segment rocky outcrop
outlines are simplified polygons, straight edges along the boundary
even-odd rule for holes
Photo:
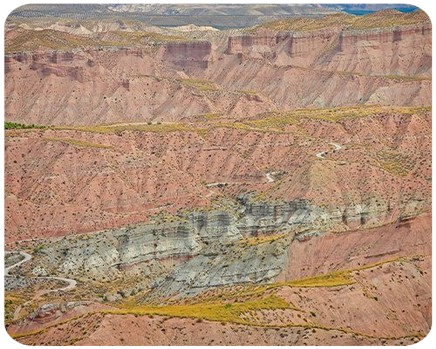
[[[191,214],[174,222],[154,225],[144,225],[112,230],[102,233],[65,238],[45,247],[37,261],[48,269],[57,268],[57,273],[64,275],[86,276],[92,278],[115,279],[122,275],[136,278],[137,284],[131,288],[127,287],[119,291],[126,297],[136,290],[148,287],[155,289],[147,299],[152,300],[158,295],[164,297],[176,294],[180,296],[194,295],[209,288],[246,283],[273,281],[282,272],[288,258],[287,249],[295,233],[302,231],[294,237],[300,242],[321,235],[322,228],[339,226],[346,213],[329,216],[328,212],[296,202],[287,204],[250,203],[246,210],[247,214],[237,219],[226,212],[218,211]],[[245,238],[251,239],[256,236],[264,237],[280,233],[287,233],[268,243],[245,244],[241,232],[245,233]],[[362,217],[368,218],[370,212],[366,211],[357,216],[347,216],[346,220],[359,219],[362,228]],[[273,211],[275,220],[268,225],[264,223],[272,218]],[[379,217],[371,215],[371,219],[381,222]],[[117,300],[108,294],[107,299]]]
[[[235,217],[223,211],[213,211],[205,213],[193,213],[172,223],[164,223],[156,225],[143,225],[127,228],[111,230],[103,233],[58,240],[43,250],[39,263],[54,267],[61,260],[57,268],[60,275],[87,275],[94,278],[116,278],[121,274],[139,277],[139,281],[156,290],[159,297],[174,295],[192,295],[213,287],[252,282],[266,282],[273,279],[279,274],[286,259],[286,242],[290,239],[279,239],[270,244],[241,245],[242,238]],[[124,289],[122,294],[130,295],[130,289]],[[263,218],[260,212],[256,217]],[[149,298],[155,298],[154,292]],[[286,222],[281,226],[285,228]]]
[[[93,278],[104,279],[116,279],[121,275],[136,278],[136,285],[119,291],[122,295],[127,296],[137,289],[147,287],[154,290],[147,296],[147,301],[173,296],[182,296],[195,295],[210,288],[248,283],[267,283],[275,280],[283,271],[292,252],[288,247],[294,239],[301,242],[321,235],[327,231],[345,231],[358,227],[362,229],[382,224],[390,214],[379,207],[375,208],[371,203],[330,211],[301,200],[287,203],[281,202],[254,202],[248,195],[240,198],[240,203],[233,212],[215,210],[207,212],[195,212],[172,218],[172,222],[139,225],[118,229],[109,230],[101,233],[65,238],[47,246],[43,251],[38,263],[49,268],[55,267],[60,275],[86,275]]]
[[[380,205],[377,200],[373,199],[366,202],[351,204],[348,206],[339,206],[335,208],[329,207],[323,207],[312,204],[307,200],[295,200],[287,203],[281,202],[245,202],[246,210],[243,217],[238,222],[238,226],[241,231],[247,233],[251,236],[260,234],[271,233],[275,231],[291,232],[295,233],[310,230],[319,231],[332,230],[336,229],[346,231],[358,226],[363,229],[382,224],[389,221],[390,208],[384,205]],[[426,208],[425,204],[419,207],[418,212],[424,212]],[[416,204],[408,201],[407,208]],[[404,207],[404,211],[408,210]]]
[[[50,322],[60,317],[64,314],[76,308],[85,307],[92,303],[88,301],[73,301],[75,302],[55,303],[57,304],[51,303],[43,304],[30,315],[28,320],[37,322],[42,324]]]
[[[181,69],[190,68],[197,68],[204,69],[208,68],[210,57],[212,51],[212,47],[210,42],[205,41],[203,42],[173,43],[169,43],[165,45],[164,60],[171,62],[177,67]]]
[[[264,58],[279,66],[293,65],[308,68],[348,72],[358,74],[383,75],[391,74],[412,76],[417,75],[431,77],[431,36],[432,30],[430,22],[419,25],[413,25],[371,29],[353,29],[339,28],[305,31],[283,31],[275,32],[263,29],[253,34],[246,34],[229,38],[226,53],[230,55],[236,55],[240,58],[244,56],[248,58]],[[415,47],[422,53],[414,57],[410,56],[411,47]],[[408,60],[400,61],[397,56],[406,56]]]

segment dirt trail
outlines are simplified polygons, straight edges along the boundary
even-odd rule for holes
[[[12,253],[16,252],[25,257],[24,258],[24,259],[16,263],[11,266],[5,268],[5,276],[9,276],[9,272],[14,268],[19,266],[19,265],[23,264],[31,259],[32,257],[31,255],[25,252],[19,251],[7,251],[4,253]]]
[[[336,151],[340,150],[343,148],[340,144],[332,142],[331,142],[328,144],[334,147],[334,149],[332,150]],[[323,151],[316,154],[316,157],[320,159],[325,159],[325,155],[330,151]]]
[[[50,290],[44,290],[39,292],[39,296],[53,292],[60,291],[67,291],[72,289],[76,287],[77,283],[77,281],[75,280],[61,277],[47,276],[45,277],[33,277],[33,279],[40,279],[53,280],[62,281],[68,283],[68,285],[64,287],[59,288]],[[24,256],[24,259],[18,262],[13,265],[6,268],[5,269],[5,276],[10,276],[9,273],[12,269],[17,267],[22,264],[31,260],[32,257],[33,256],[23,251],[6,251],[6,253],[14,253],[14,252],[18,253],[23,256]]]
[[[268,182],[274,182],[274,177],[273,179],[272,174],[274,174],[274,172],[270,172],[265,174]]]

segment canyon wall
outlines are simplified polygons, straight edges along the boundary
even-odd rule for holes
[[[210,42],[193,42],[191,43],[170,43],[165,46],[165,52],[163,60],[171,62],[179,68],[185,69],[186,68],[198,68],[203,69],[207,68],[212,50],[212,46]]]
[[[266,30],[247,35],[229,37],[225,51],[208,41],[154,43],[142,48],[126,48],[118,47],[67,51],[25,52],[5,55],[5,120],[28,123],[63,125],[87,125],[118,122],[163,121],[183,120],[194,115],[219,113],[232,118],[242,118],[270,110],[281,110],[307,107],[318,108],[367,104],[428,106],[431,102],[431,24],[418,25],[375,30],[341,31],[333,29],[304,32],[274,32]]]
[[[224,113],[242,116],[247,110],[258,111],[266,111],[274,108],[273,103],[266,98],[254,98],[242,92],[222,90],[218,86],[207,89],[202,88],[202,83],[195,85],[196,81],[180,71],[187,67],[199,69],[207,68],[210,43],[195,43],[191,44],[169,44],[168,47],[152,46],[146,49],[106,49],[69,52],[21,53],[5,56],[6,77],[5,119],[17,122],[51,125],[89,125],[118,122],[175,121],[206,113]]]
[[[288,109],[310,107],[314,108],[363,104],[392,105],[431,105],[431,24],[423,24],[380,29],[348,30],[331,29],[302,32],[275,32],[265,29],[252,33],[229,38],[227,50],[223,58],[204,72],[210,80],[219,81],[224,87],[259,91],[270,97],[280,109]]]
[[[264,29],[252,34],[233,37],[229,37],[226,54],[257,58],[259,53],[270,51],[269,60],[279,66],[291,65],[319,70],[337,71],[369,75],[397,75],[431,77],[431,43],[432,33],[431,24],[425,23],[421,25],[401,26],[389,28],[367,29],[362,30],[332,29],[315,30],[304,32],[285,31],[279,32],[274,32]]]

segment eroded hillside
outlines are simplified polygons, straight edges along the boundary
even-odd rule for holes
[[[289,10],[286,6],[249,8],[249,17],[270,11],[271,20],[249,28],[225,29],[191,25],[176,27],[153,26],[133,18],[114,21],[104,16],[104,11],[137,12],[136,6],[104,8],[97,19],[79,12],[79,19],[56,18],[50,11],[58,11],[67,17],[71,7],[49,7],[46,16],[38,17],[39,4],[18,11],[6,22],[5,139],[5,318],[8,334],[21,343],[31,345],[344,345],[409,345],[423,339],[431,329],[431,24],[424,12],[400,13],[392,9],[360,17],[328,11],[327,16],[283,18],[275,12]],[[139,9],[145,13],[160,9],[148,6]],[[220,6],[205,11],[228,11]],[[180,7],[182,13],[199,9]]]
[[[33,22],[10,23],[6,32],[6,120],[47,125],[91,125],[103,123],[145,121],[181,121],[194,115],[216,113],[221,113],[230,118],[244,118],[255,112],[284,110],[304,107],[321,108],[360,104],[406,106],[428,106],[431,100],[431,23],[423,12],[405,14],[388,12],[360,17],[342,14],[316,19],[281,20],[246,30],[232,30],[220,31],[213,28],[189,27],[166,29],[148,26],[142,23],[111,23],[86,21],[46,23],[47,29],[39,30]]]
[[[176,214],[181,210],[214,206],[224,197],[233,201],[240,195],[254,192],[255,201],[271,206],[301,201],[324,218],[319,224],[332,229],[343,230],[353,226],[382,223],[394,219],[400,214],[407,216],[430,209],[430,200],[427,195],[431,186],[430,148],[431,112],[425,108],[361,108],[317,110],[259,115],[245,121],[221,120],[220,116],[201,116],[193,123],[130,124],[94,127],[53,128],[40,130],[12,130],[6,132],[5,169],[6,241],[91,231],[145,221],[158,212]]]

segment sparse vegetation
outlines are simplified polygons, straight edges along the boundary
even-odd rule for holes
[[[347,271],[339,271],[337,272],[333,272],[323,275],[312,277],[286,283],[290,286],[297,287],[331,287],[349,285],[354,283],[354,281],[351,277],[350,273]]]
[[[170,42],[182,42],[187,41],[187,38],[179,35],[167,35],[159,33],[154,32],[136,31],[112,31],[107,33],[112,39],[111,41],[114,46],[138,46],[138,44],[149,42],[161,43]]]
[[[205,303],[182,305],[150,306],[126,306],[120,309],[103,311],[104,313],[117,314],[159,315],[163,316],[180,317],[188,317],[213,321],[238,323],[245,324],[250,323],[245,319],[240,316],[250,311],[273,309],[287,309],[290,305],[280,297],[272,295],[264,298],[240,303],[236,302],[231,304],[211,303]]]
[[[421,10],[409,15],[390,11],[361,17],[321,9],[327,16],[269,16],[282,19],[246,29],[222,30],[195,26],[152,28],[144,18],[150,11],[131,14],[132,7],[110,7],[111,16],[119,10],[120,17],[101,21],[88,15],[75,18],[32,17],[40,12],[31,6],[29,19],[21,9],[7,20],[5,73],[9,76],[6,118],[22,122],[60,125],[51,127],[5,121],[5,249],[11,253],[5,259],[5,326],[14,338],[28,337],[24,344],[88,344],[103,341],[109,331],[115,344],[189,341],[193,339],[217,346],[243,340],[272,340],[274,344],[310,344],[317,340],[354,343],[390,343],[381,337],[390,332],[403,344],[408,334],[420,335],[428,329],[431,281],[429,238],[431,207],[431,107],[399,107],[391,105],[428,105],[431,80],[431,25],[420,25],[402,29],[395,26],[429,22]],[[413,307],[423,310],[418,322],[404,326],[414,316]],[[270,13],[272,8],[261,6],[249,10]],[[417,260],[397,256],[418,253]],[[383,315],[373,321],[359,321],[377,314]],[[407,84],[405,96],[394,91]],[[423,286],[407,291],[414,282]],[[395,291],[405,297],[390,297]],[[292,33],[315,30],[319,33]]]
[[[405,176],[412,170],[414,163],[408,155],[392,151],[383,150],[376,153],[376,157],[378,162],[383,169],[392,174],[400,176]]]
[[[68,138],[43,138],[44,140],[54,142],[60,142],[70,144],[74,146],[82,147],[87,148],[101,148],[106,149],[111,148],[111,146],[90,142],[85,140],[81,140]]]
[[[382,115],[385,113],[398,113],[404,115],[422,114],[431,110],[431,107],[388,107],[361,106],[357,107],[343,107],[327,109],[300,109],[288,111],[281,111],[262,113],[257,115],[255,119],[242,122],[225,123],[219,124],[219,126],[240,129],[244,129],[256,131],[270,131],[283,132],[287,126],[293,125],[297,125],[305,119],[309,119],[322,120],[335,123],[357,118],[363,118],[373,116]]]
[[[208,80],[200,79],[182,79],[181,81],[183,85],[189,86],[201,91],[216,91],[217,89],[216,84]]]
[[[295,287],[330,287],[350,285],[356,282],[352,278],[352,272],[357,272],[363,270],[370,269],[387,263],[391,263],[397,261],[401,259],[400,257],[395,257],[393,258],[369,264],[353,269],[336,271],[321,275],[288,282],[287,285]]]
[[[25,124],[13,122],[9,122],[5,121],[4,126],[5,130],[25,129],[42,129],[47,127],[33,124]]]
[[[39,49],[67,50],[76,49],[80,47],[106,47],[115,46],[116,42],[110,42],[85,36],[78,36],[65,32],[48,29],[38,30],[30,30],[22,29],[16,32],[19,33],[12,39],[5,41],[5,53],[11,53],[29,51]]]
[[[43,244],[38,244],[38,245],[34,247],[33,252],[33,254],[37,254],[41,252],[45,247],[45,245]]]
[[[320,30],[334,27],[338,27],[351,30],[356,29],[360,30],[392,27],[404,25],[410,25],[422,23],[430,21],[427,15],[422,11],[417,11],[409,13],[404,13],[394,10],[387,10],[361,16],[355,16],[343,13],[329,15],[319,18],[298,17],[272,21],[257,26],[254,30],[258,28],[265,28],[277,31],[303,31]]]
[[[355,20],[354,16],[346,14],[341,13],[339,14],[334,14],[326,16],[320,18],[298,17],[272,21],[271,22],[263,23],[255,28],[265,28],[277,31],[304,31],[317,30],[334,27],[341,27],[351,25]]]
[[[253,120],[247,121],[246,124],[254,128],[258,128],[264,130],[266,129],[271,130],[269,129],[283,130],[283,128],[289,125],[298,124],[298,119],[293,112],[268,112],[270,113],[261,114],[260,118]]]
[[[106,33],[106,39],[102,39],[95,36],[83,35],[76,35],[72,33],[50,29],[34,30],[21,29],[17,31],[18,35],[11,39],[5,40],[5,51],[7,54],[38,49],[69,50],[80,48],[99,47],[97,48],[128,47],[135,47],[151,43],[180,42],[187,41],[187,39],[178,35],[167,35],[153,32],[135,31],[110,31]]]
[[[340,122],[356,118],[361,118],[385,114],[386,113],[398,113],[407,116],[407,115],[420,114],[430,111],[432,107],[384,107],[362,106],[358,107],[346,107],[327,109],[300,109],[289,111],[282,111],[263,113],[257,115],[255,119],[244,121],[220,121],[221,114],[205,114],[201,115],[207,122],[202,125],[178,122],[163,122],[152,123],[148,122],[140,123],[131,123],[107,125],[73,126],[60,126],[54,127],[54,129],[65,130],[73,130],[100,133],[115,133],[120,134],[124,131],[136,131],[162,133],[173,132],[195,132],[205,137],[208,131],[214,128],[229,128],[241,130],[260,132],[285,132],[286,127],[290,125],[297,125],[305,119],[323,120],[329,122]]]
[[[5,322],[6,324],[10,323],[13,319],[14,315],[14,313],[17,307],[24,302],[21,296],[7,293],[5,293],[5,302],[4,306],[5,314]]]
[[[120,133],[124,131],[134,131],[153,132],[157,133],[178,132],[183,132],[196,131],[195,127],[191,128],[189,124],[179,123],[157,123],[153,124],[145,123],[143,124],[134,124],[112,125],[85,126],[66,126],[56,127],[56,129],[65,130],[73,130],[89,132],[102,133]]]
[[[430,81],[431,79],[432,78],[417,76],[411,76],[399,75],[395,75],[389,74],[391,75],[383,75],[383,77],[394,80],[405,81]]]
[[[239,92],[246,95],[250,96],[254,96],[258,95],[258,92],[253,90],[241,90],[237,91]]]
[[[288,234],[287,233],[283,233],[281,234],[276,234],[266,235],[255,237],[245,238],[240,241],[241,246],[255,246],[261,244],[274,242],[274,241],[285,238]]]

